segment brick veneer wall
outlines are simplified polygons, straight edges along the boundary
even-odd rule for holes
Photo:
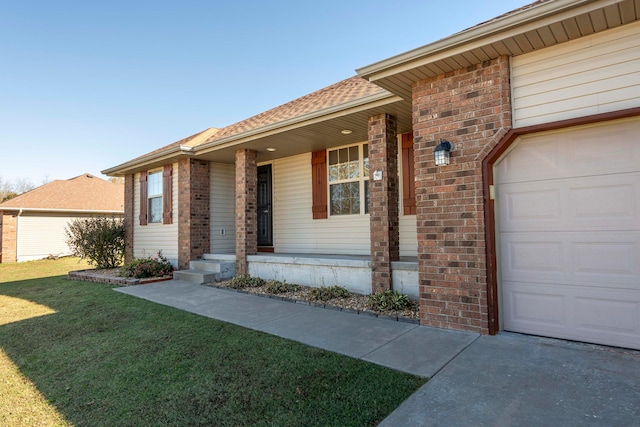
[[[377,292],[392,289],[391,262],[399,260],[399,208],[398,163],[397,121],[395,117],[387,114],[380,114],[369,119],[368,128],[369,155],[370,227],[371,255],[372,291]],[[382,172],[382,179],[376,181],[373,176],[375,171]]]
[[[249,273],[248,268],[247,255],[252,255],[257,253],[257,166],[256,162],[257,156],[257,152],[253,150],[243,149],[236,150],[236,168],[235,172],[236,184],[235,222],[236,232],[236,274],[241,275],[245,275]]]
[[[413,108],[419,274],[420,308],[421,324],[438,327],[469,330],[488,334],[487,280],[484,232],[482,172],[482,160],[511,126],[511,114],[508,57],[501,58],[414,83],[413,89]],[[450,141],[454,147],[451,153],[451,165],[434,167],[433,150],[441,137]]]
[[[124,207],[125,213],[123,218],[125,230],[125,244],[126,242],[124,263],[130,263],[133,259],[134,255],[134,188],[135,182],[133,173],[125,176],[124,197]]]
[[[17,261],[17,219],[18,211],[0,211],[0,215],[2,215],[0,229],[0,254],[1,252],[0,262],[5,263],[12,263]]]
[[[178,161],[178,269],[189,269],[189,261],[201,258],[206,253],[210,250],[210,193],[209,162],[188,158]]]

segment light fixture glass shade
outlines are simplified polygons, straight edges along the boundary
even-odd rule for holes
[[[450,161],[450,155],[449,151],[443,150],[436,150],[434,153],[434,157],[435,165],[438,166],[449,165]]]
[[[448,141],[444,140],[440,140],[440,144],[435,148],[434,153],[434,162],[436,166],[450,165],[450,155],[451,145]]]

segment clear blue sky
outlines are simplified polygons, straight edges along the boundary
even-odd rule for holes
[[[0,0],[0,177],[6,180],[28,179],[38,186],[45,180],[66,179],[88,172],[101,177],[101,171],[212,126],[224,127],[351,76],[359,68],[430,43],[528,3],[533,0],[395,0],[253,1],[183,0],[179,1],[107,0]]]

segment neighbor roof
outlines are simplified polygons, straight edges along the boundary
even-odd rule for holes
[[[54,211],[82,211],[112,213],[119,213],[124,212],[124,185],[110,182],[96,177],[88,173],[66,180],[56,180],[34,189],[0,204],[0,210],[21,210]]]

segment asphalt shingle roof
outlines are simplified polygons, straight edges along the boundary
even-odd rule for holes
[[[96,211],[124,211],[124,185],[109,182],[89,174],[85,174],[66,180],[56,180],[34,189],[0,204],[0,210],[30,209],[47,210]]]

